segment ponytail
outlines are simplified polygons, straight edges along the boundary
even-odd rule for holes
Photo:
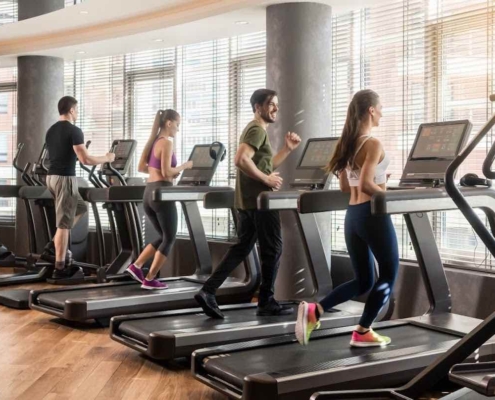
[[[161,129],[165,127],[167,121],[173,121],[178,120],[180,116],[178,112],[171,109],[165,110],[159,110],[156,115],[154,120],[152,129],[149,137],[143,150],[140,160],[138,168],[139,172],[145,172],[146,166],[148,162],[153,145],[157,137],[160,133]]]
[[[333,156],[324,170],[328,173],[332,173],[338,176],[343,172],[352,161],[357,147],[357,140],[360,135],[360,129],[361,121],[368,111],[370,107],[374,107],[378,104],[379,96],[373,91],[368,89],[359,91],[354,95],[348,108],[347,115],[342,134],[337,143]]]

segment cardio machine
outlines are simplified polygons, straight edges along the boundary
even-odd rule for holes
[[[30,301],[31,308],[71,321],[83,321],[93,319],[104,325],[108,324],[110,316],[191,307],[196,305],[194,296],[211,272],[212,265],[208,245],[197,202],[203,200],[208,192],[234,192],[230,187],[209,187],[217,167],[223,157],[226,148],[220,143],[216,142],[211,145],[195,145],[189,158],[194,164],[192,169],[184,171],[177,186],[166,187],[155,190],[154,195],[155,201],[177,201],[181,203],[193,247],[197,267],[194,275],[181,277],[162,279],[170,287],[166,290],[156,291],[142,290],[137,282],[109,283],[91,286],[78,286],[67,289],[54,289],[31,292]],[[223,303],[245,302],[250,300],[259,280],[258,265],[252,253],[244,264],[245,272],[245,279],[231,278],[219,292],[219,300]],[[115,202],[130,203],[142,200],[145,187],[141,186],[111,187],[107,189],[107,198]]]
[[[430,307],[424,315],[407,319],[375,323],[374,328],[378,333],[393,337],[393,346],[368,348],[349,348],[349,339],[354,326],[314,331],[308,347],[299,346],[293,335],[287,335],[196,351],[193,355],[192,371],[197,379],[230,397],[243,400],[254,399],[308,399],[316,390],[367,389],[391,386],[406,382],[427,366],[440,354],[444,353],[482,321],[451,313],[451,299],[448,284],[427,213],[431,211],[455,210],[457,206],[443,187],[430,189],[397,190],[375,194],[372,199],[371,207],[374,214],[403,214],[418,261],[420,271],[427,290]],[[445,159],[454,160],[469,132],[469,125],[464,122],[455,121],[450,124],[433,125],[425,132],[420,125],[415,146],[411,151],[413,162],[427,163],[429,170],[425,174],[437,174],[446,168]],[[303,194],[299,197],[299,209],[302,214],[335,210],[342,199],[341,191],[323,191]],[[484,189],[467,189],[462,192],[471,205],[485,207],[489,198],[495,194]],[[493,347],[489,343],[480,348],[479,356],[484,357],[493,354]],[[436,142],[448,145],[441,152],[437,152],[438,147],[429,145]],[[433,186],[430,175],[418,187]],[[492,220],[495,214],[487,213]],[[435,163],[435,156],[442,162]]]
[[[111,338],[154,359],[165,360],[191,355],[194,350],[216,345],[281,335],[294,332],[296,314],[276,317],[256,316],[256,303],[220,306],[226,318],[222,320],[211,319],[205,316],[199,308],[137,315],[120,316],[112,318],[111,329]],[[295,213],[298,228],[307,255],[309,274],[314,281],[312,292],[306,295],[307,299],[318,299],[331,289],[332,284],[329,265],[325,257],[324,248],[328,243],[322,243],[314,214],[298,215],[297,210],[297,199],[303,191],[319,191],[328,187],[330,178],[322,169],[333,153],[338,138],[320,138],[308,140],[295,172],[294,177],[290,185],[293,190],[286,191],[264,192],[258,197],[258,210],[278,210]],[[324,328],[346,326],[356,324],[362,311],[362,303],[350,302],[325,315],[321,322]],[[347,208],[347,202],[342,202],[342,209]],[[298,306],[296,302],[286,303]]]
[[[493,337],[495,333],[495,313],[493,313],[442,355],[436,358],[431,364],[404,386],[393,389],[386,389],[370,391],[355,391],[325,392],[315,393],[310,399],[315,400],[352,399],[371,399],[376,400],[399,399],[410,400],[419,398],[424,392],[429,391],[448,375],[451,381],[463,388],[445,396],[443,400],[483,400],[495,397],[494,377],[495,373],[495,362],[478,362],[479,349],[495,343]],[[492,255],[495,256],[495,227],[492,215],[495,208],[495,194],[490,182],[477,181],[486,188],[463,189],[456,186],[454,180],[455,172],[492,128],[495,124],[495,114],[482,128],[463,151],[450,164],[445,174],[446,191],[471,225]],[[493,143],[483,163],[483,174],[489,179],[495,179],[495,174],[491,167],[495,160],[495,143]],[[490,229],[489,231],[473,210],[476,207],[481,208],[489,218]],[[473,202],[471,196],[467,195],[472,190],[484,195],[483,201]],[[462,363],[474,353],[476,357],[474,363]],[[495,102],[495,95],[491,95],[490,100]]]

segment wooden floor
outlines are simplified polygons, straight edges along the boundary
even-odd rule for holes
[[[138,400],[153,399],[222,400],[227,399],[191,377],[188,366],[184,363],[173,363],[166,366],[157,364],[141,356],[136,352],[111,340],[106,329],[99,328],[93,325],[68,326],[46,314],[30,310],[16,310],[0,307],[0,399],[53,400],[114,400],[121,399]],[[44,285],[28,285],[27,288],[42,288]],[[14,287],[0,289],[7,290]]]
[[[203,385],[191,377],[186,361],[160,365],[145,358],[138,353],[111,340],[106,329],[100,328],[93,324],[68,325],[49,315],[37,311],[8,309],[0,306],[0,400],[20,399],[33,400],[115,400],[119,399],[140,400],[153,399],[174,400],[178,399],[191,400],[226,400],[227,398]],[[23,286],[31,289],[53,287],[45,284]],[[443,395],[437,393],[421,398],[425,400],[437,399]],[[0,291],[23,287],[22,286],[1,288]]]

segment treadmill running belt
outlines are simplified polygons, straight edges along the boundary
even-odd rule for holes
[[[425,345],[438,344],[446,341],[459,340],[460,337],[415,326],[409,324],[377,330],[380,334],[392,337],[392,344],[386,347],[353,348],[349,346],[350,337],[348,333],[326,338],[310,341],[309,345],[304,347],[294,342],[288,344],[258,348],[236,352],[228,353],[228,356],[208,359],[204,366],[207,372],[224,380],[242,389],[244,378],[249,375],[261,373],[268,373],[275,377],[283,375],[283,371],[296,367],[299,373],[303,373],[309,368],[318,364],[335,362],[335,368],[344,360],[369,355]],[[366,362],[366,358],[362,358],[359,363]]]
[[[59,309],[63,309],[66,301],[71,300],[96,300],[113,299],[122,297],[149,296],[153,296],[173,293],[178,289],[183,289],[184,291],[189,288],[196,291],[202,284],[181,280],[167,282],[168,289],[156,291],[141,289],[140,284],[136,283],[121,285],[104,287],[91,285],[86,288],[77,290],[67,290],[43,293],[38,296],[38,303]]]
[[[148,337],[153,332],[158,333],[162,331],[175,334],[186,333],[203,332],[209,330],[217,330],[255,326],[278,322],[293,322],[296,314],[275,317],[271,316],[260,317],[256,315],[257,309],[254,304],[253,307],[224,311],[226,319],[222,320],[208,318],[202,313],[183,315],[178,316],[175,318],[171,316],[136,319],[123,322],[119,326],[119,331],[123,334],[133,339],[139,340],[143,343],[148,343]]]

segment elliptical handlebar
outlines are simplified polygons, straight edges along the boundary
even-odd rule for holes
[[[94,173],[97,166],[95,165],[90,168],[79,161],[80,166],[84,171],[88,173],[88,180],[97,188],[102,188],[104,184],[102,184]],[[85,145],[87,150],[88,149],[92,141],[88,140]]]
[[[35,184],[32,179],[32,177],[28,175],[28,171],[30,170],[32,163],[28,162],[22,171],[21,177],[24,182],[28,185],[31,186],[35,186]]]
[[[447,192],[462,213],[466,218],[492,255],[495,257],[495,238],[488,230],[469,204],[455,183],[454,179],[455,173],[459,167],[473,151],[479,143],[487,134],[495,124],[495,113],[488,122],[483,126],[479,132],[451,163],[448,167],[445,174],[445,187]],[[495,159],[495,142],[494,142],[483,164],[483,172],[488,179],[495,178],[495,173],[490,168]],[[495,95],[491,95],[490,100],[495,102]]]
[[[21,153],[23,149],[25,144],[23,143],[18,143],[16,153],[13,159],[13,166],[16,170],[22,174],[23,170],[18,164],[18,160]]]
[[[44,142],[40,156],[36,165],[39,168],[46,173],[48,173],[48,169],[44,164],[46,160],[48,152],[47,149],[47,144],[45,143]]]
[[[127,183],[125,179],[119,171],[113,167],[112,163],[108,162],[104,164],[104,168],[106,168],[110,170],[118,179],[120,182],[122,186],[127,186]],[[113,145],[111,149],[110,148],[110,153],[115,153],[116,146],[119,144],[117,142],[117,145]]]

